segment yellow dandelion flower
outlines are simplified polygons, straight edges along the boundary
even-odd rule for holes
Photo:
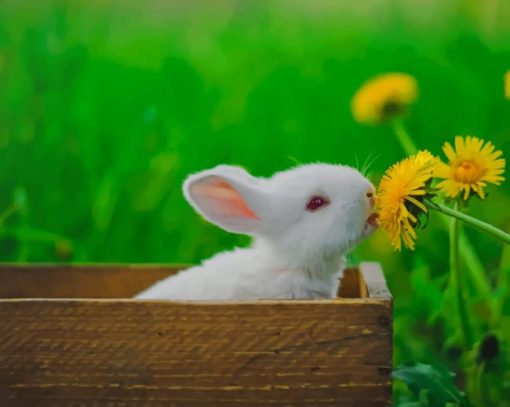
[[[449,161],[448,165],[438,160],[435,171],[435,177],[445,179],[436,186],[449,197],[456,198],[462,191],[464,200],[468,199],[471,191],[477,193],[482,199],[486,197],[484,189],[489,182],[498,185],[504,180],[505,159],[501,158],[502,152],[495,149],[494,145],[490,142],[485,143],[485,141],[476,137],[467,136],[464,140],[461,136],[455,136],[455,149],[447,141],[443,146],[443,150]]]
[[[426,187],[432,177],[437,160],[429,151],[421,151],[414,155],[409,157],[395,164],[387,170],[380,183],[378,190],[378,200],[379,224],[382,229],[386,231],[394,248],[400,251],[402,241],[407,248],[414,250],[416,235],[415,228],[419,225],[418,217],[420,213],[426,213],[427,209],[422,200],[427,194]]]
[[[402,115],[413,102],[417,99],[418,93],[418,88],[417,81],[412,76],[402,73],[388,73],[376,77],[365,83],[356,93],[352,99],[351,104],[352,113],[354,117],[358,122],[368,124],[378,124],[384,121],[389,120]]]
[[[510,99],[510,70],[509,70],[505,73],[504,78],[505,99]]]

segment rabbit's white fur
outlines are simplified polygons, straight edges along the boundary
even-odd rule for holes
[[[275,298],[318,298],[335,296],[338,288],[338,279],[344,267],[344,255],[359,241],[370,234],[376,228],[368,220],[373,210],[373,185],[360,173],[351,167],[326,164],[309,164],[276,174],[268,179],[254,177],[241,168],[224,165],[192,175],[184,182],[184,193],[186,198],[197,211],[207,219],[228,231],[250,235],[255,239],[251,247],[220,253],[198,266],[182,271],[155,284],[135,297],[141,299],[220,300]],[[314,196],[326,197],[330,204],[315,211],[306,210],[307,203]]]

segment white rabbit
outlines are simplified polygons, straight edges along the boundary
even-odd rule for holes
[[[254,238],[253,246],[220,253],[205,261],[199,266],[184,270],[157,283],[137,295],[137,299],[221,300],[279,298],[320,298],[336,296],[339,278],[345,264],[344,255],[358,242],[370,234],[376,227],[377,219],[373,212],[375,190],[371,183],[358,171],[348,166],[324,164],[309,164],[278,173],[268,179],[253,177],[242,168],[223,165],[189,176],[184,183],[184,195],[197,212],[213,223],[230,232],[246,234]]]

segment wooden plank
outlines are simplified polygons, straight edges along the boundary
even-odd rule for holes
[[[391,299],[368,299],[269,301],[226,303],[108,300],[0,300],[0,405],[70,405],[75,402],[81,405],[181,405],[197,406],[304,405],[317,406],[336,405],[361,407],[391,405],[391,400],[392,310]]]
[[[376,262],[362,262],[359,266],[362,275],[365,282],[368,293],[367,297],[374,298],[391,298],[391,294],[387,286],[382,268],[380,264]]]
[[[109,264],[97,265],[35,264],[0,264],[0,298],[129,298],[158,281],[190,265],[142,265]],[[372,295],[389,296],[380,266],[376,263],[362,263],[359,268],[350,268],[345,270],[339,293],[339,297],[352,298],[367,298],[371,289]]]
[[[158,281],[186,267],[182,265],[158,265],[144,264],[137,265],[119,264],[104,264],[100,265],[90,264],[73,265],[69,264],[0,264],[0,298],[129,298]]]
[[[368,298],[368,291],[363,274],[359,268],[346,268],[343,272],[340,283],[338,293],[338,297],[343,298]]]

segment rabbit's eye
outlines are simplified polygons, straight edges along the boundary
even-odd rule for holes
[[[326,198],[321,196],[313,196],[308,202],[306,206],[307,210],[312,212],[316,211],[321,208],[328,205],[330,201]]]

